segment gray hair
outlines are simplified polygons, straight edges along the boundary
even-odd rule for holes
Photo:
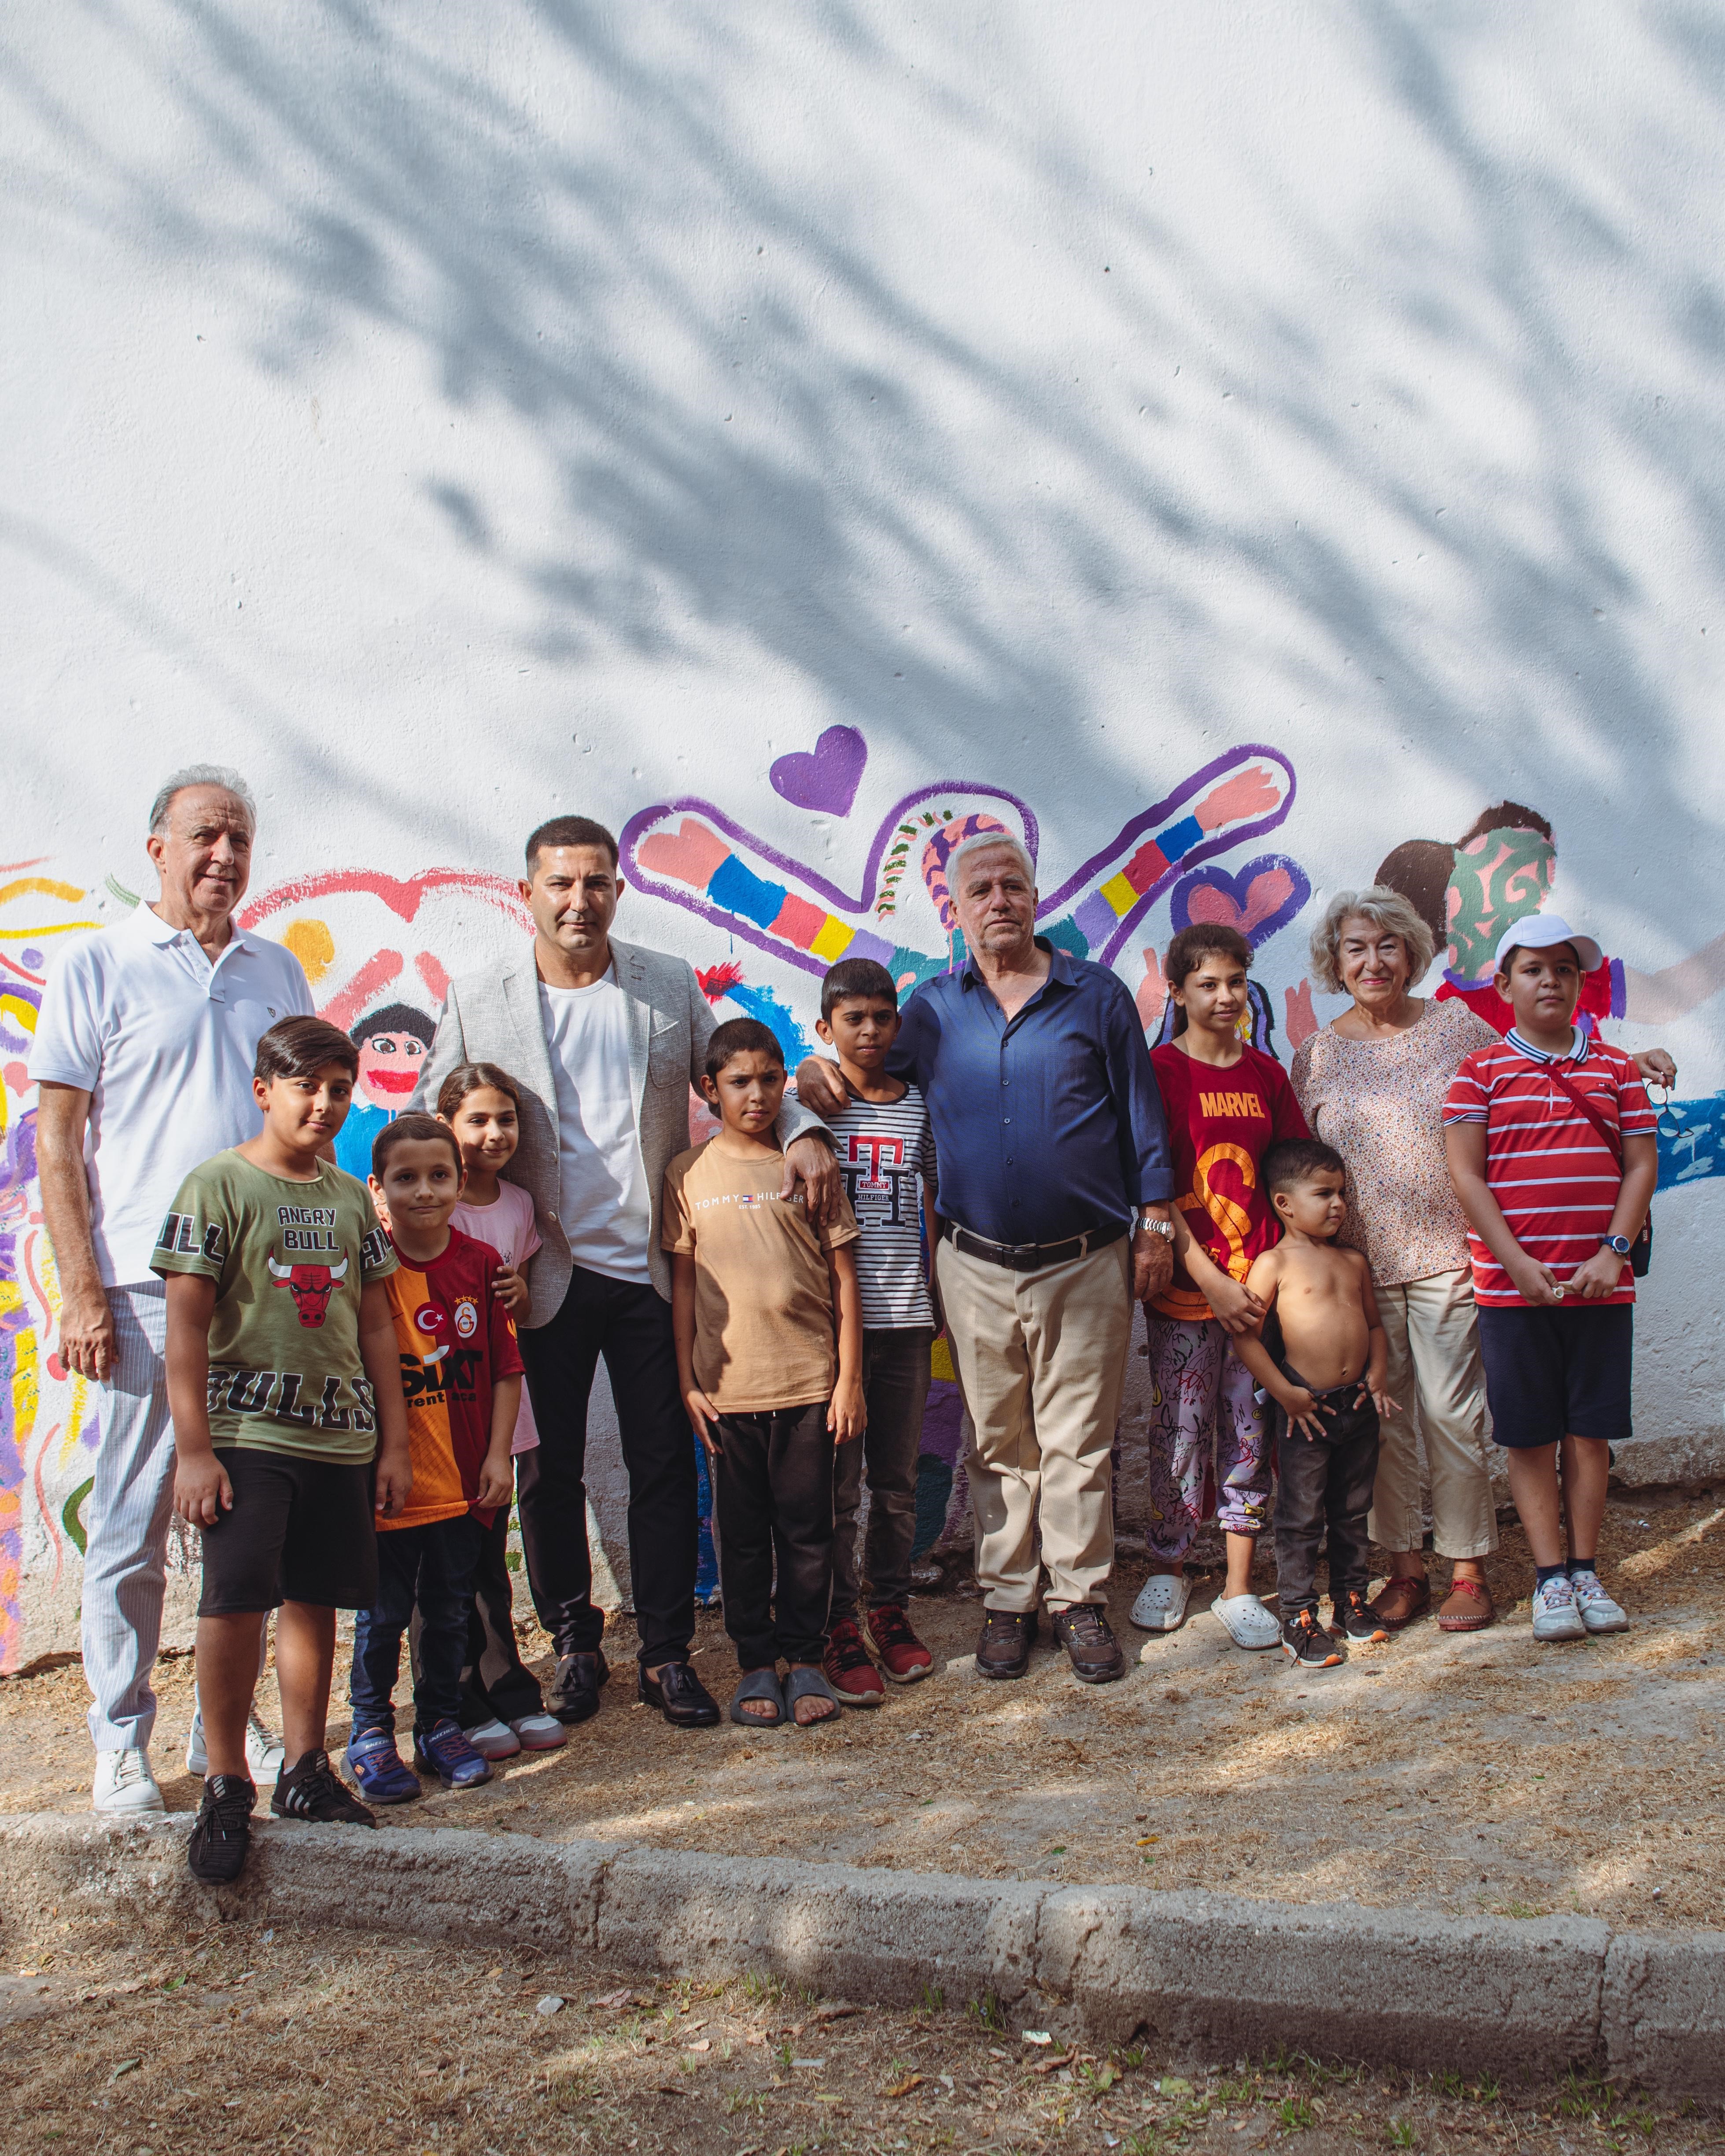
[[[178,792],[194,787],[218,787],[240,802],[254,831],[258,822],[256,802],[244,778],[234,768],[208,763],[199,763],[177,769],[164,782],[152,803],[147,829],[150,836],[166,835],[173,802]]]
[[[1329,993],[1345,993],[1337,965],[1342,931],[1349,918],[1364,919],[1382,933],[1395,935],[1401,940],[1408,959],[1409,987],[1423,978],[1435,956],[1435,942],[1430,926],[1404,896],[1384,886],[1376,886],[1360,891],[1338,891],[1329,901],[1322,921],[1310,938],[1310,971],[1317,985]]]
[[[965,859],[983,850],[1004,849],[1017,859],[1034,890],[1036,884],[1036,865],[1025,846],[1020,839],[1007,830],[991,830],[977,833],[961,842],[950,856],[947,866],[947,886],[955,902],[960,895],[959,874]]]

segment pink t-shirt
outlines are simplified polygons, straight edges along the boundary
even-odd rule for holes
[[[462,1234],[490,1245],[505,1264],[521,1271],[542,1242],[536,1229],[532,1199],[526,1189],[501,1179],[496,1202],[483,1207],[459,1202],[451,1217],[451,1225]],[[540,1443],[528,1392],[524,1382],[518,1418],[511,1442],[512,1455],[536,1448]]]

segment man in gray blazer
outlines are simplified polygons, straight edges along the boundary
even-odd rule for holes
[[[665,1166],[689,1145],[689,1097],[716,1022],[687,962],[614,940],[609,933],[621,890],[616,840],[606,828],[584,817],[558,817],[529,838],[521,891],[536,925],[531,957],[452,982],[413,1106],[434,1110],[443,1081],[464,1063],[491,1061],[514,1076],[523,1096],[520,1146],[505,1173],[531,1194],[542,1247],[528,1266],[531,1306],[519,1335],[541,1444],[517,1459],[520,1517],[530,1589],[559,1661],[549,1707],[569,1724],[596,1712],[608,1670],[601,1649],[603,1616],[593,1603],[584,1472],[587,1409],[598,1356],[607,1363],[629,1483],[629,1541],[638,1632],[639,1696],[680,1727],[716,1723],[719,1710],[691,1667],[698,1527],[694,1439],[680,1394],[670,1319],[669,1262],[659,1246],[661,1197]],[[787,1159],[785,1195],[801,1182],[817,1219],[834,1210],[840,1184],[825,1126],[791,1102],[778,1127]]]

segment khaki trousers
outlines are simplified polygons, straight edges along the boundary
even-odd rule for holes
[[[1471,1270],[1465,1268],[1389,1286],[1374,1284],[1374,1292],[1389,1345],[1385,1389],[1399,1407],[1381,1420],[1381,1449],[1369,1522],[1371,1539],[1394,1553],[1418,1550],[1424,1534],[1420,1475],[1413,1411],[1417,1399],[1419,1428],[1425,1440],[1435,1550],[1447,1558],[1479,1558],[1497,1548],[1495,1504],[1486,1450],[1487,1407]]]
[[[1015,1273],[961,1252],[943,1240],[937,1248],[937,1273],[961,1390],[975,1429],[973,1449],[966,1459],[977,1532],[975,1572],[988,1608],[1019,1613],[1035,1609],[1039,1578],[1036,1532],[1039,1520],[1050,1609],[1102,1600],[1114,1558],[1111,1462],[1132,1323],[1130,1240],[1124,1238],[1102,1251],[1034,1273]]]

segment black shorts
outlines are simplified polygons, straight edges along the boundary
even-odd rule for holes
[[[374,1469],[371,1464],[316,1460],[290,1455],[224,1445],[217,1455],[234,1487],[234,1507],[203,1533],[203,1583],[199,1616],[265,1612],[288,1600],[338,1609],[368,1609],[377,1599],[377,1569],[373,1506]]]
[[[1558,1443],[1566,1435],[1615,1444],[1631,1437],[1631,1378],[1634,1305],[1579,1303],[1559,1307],[1480,1307],[1476,1316],[1496,1444],[1507,1449],[1532,1449]]]

